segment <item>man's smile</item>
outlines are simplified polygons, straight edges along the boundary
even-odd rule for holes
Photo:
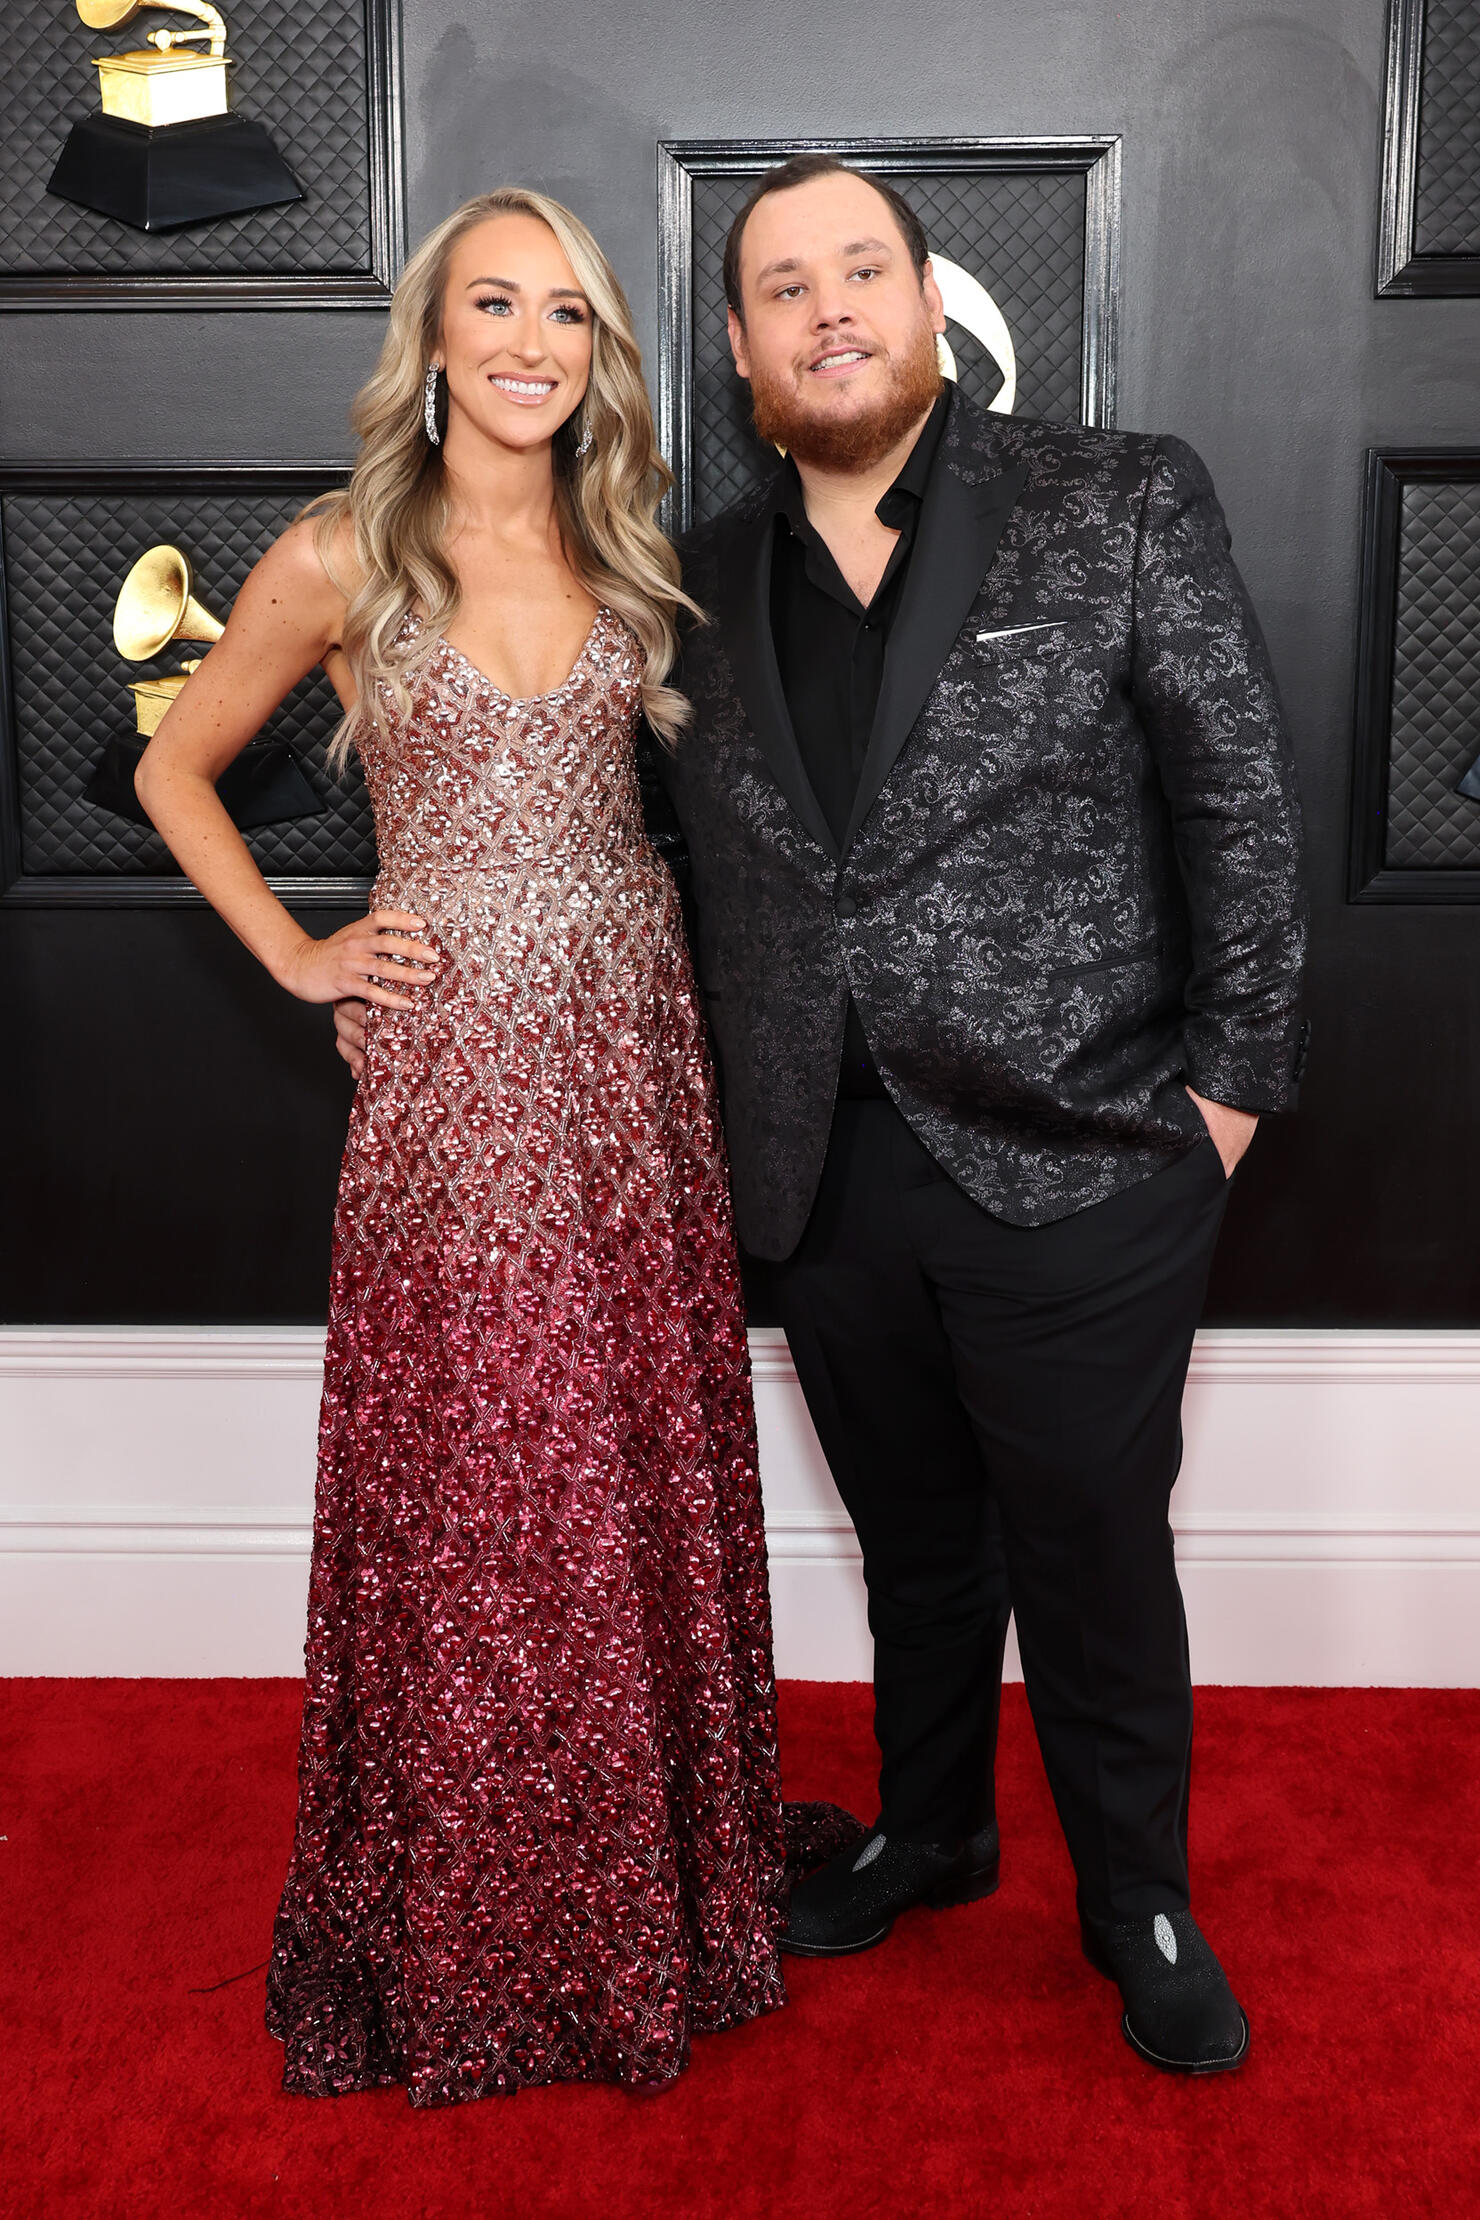
[[[809,366],[809,373],[814,376],[833,377],[844,375],[872,359],[872,351],[855,347],[844,347],[833,345],[813,359]]]

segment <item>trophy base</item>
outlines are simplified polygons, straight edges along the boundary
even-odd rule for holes
[[[328,804],[309,784],[297,754],[288,742],[254,740],[223,772],[217,784],[218,795],[239,830],[253,830],[266,825],[308,819],[327,814]],[[134,779],[147,742],[146,734],[119,732],[109,739],[84,791],[86,800],[115,816],[152,832],[153,825],[136,796]]]
[[[46,191],[151,234],[304,198],[303,192],[265,129],[250,120],[231,113],[150,128],[118,117],[94,115],[74,124]]]

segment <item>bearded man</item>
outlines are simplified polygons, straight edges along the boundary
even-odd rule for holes
[[[874,1642],[881,1813],[871,1832],[793,1890],[786,1947],[825,1956],[879,1944],[901,1911],[986,1897],[999,1879],[992,1776],[1004,1637],[1011,1608],[1041,1752],[1074,1864],[1084,1951],[1122,1990],[1125,2035],[1156,2066],[1199,2074],[1240,2065],[1248,2024],[1189,1908],[1187,1814],[1193,1692],[1167,1509],[1180,1458],[1180,1400],[1227,1186],[1261,1113],[1289,1107],[1305,1046],[1296,1003],[1304,943],[1298,808],[1276,688],[1206,471],[1181,442],[984,415],[940,380],[934,343],[945,321],[919,221],[899,194],[815,154],[762,176],[731,231],[724,265],[732,348],[762,436],[786,450],[781,470],[684,543],[685,586],[714,621],[688,634],[681,677],[695,720],[673,751],[649,749],[650,821],[693,902],[697,967],[717,1052],[740,1240],[770,1275],[806,1401],[861,1544]]]

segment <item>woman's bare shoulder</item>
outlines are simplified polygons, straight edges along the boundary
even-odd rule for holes
[[[285,584],[318,594],[326,589],[347,601],[360,586],[360,567],[356,558],[353,525],[347,510],[310,513],[295,520],[268,551],[262,562],[272,565]]]
[[[333,641],[339,638],[346,608],[358,582],[358,567],[354,560],[353,531],[347,515],[334,518],[327,524],[312,513],[292,523],[259,559],[237,602],[261,614],[276,606],[302,627]]]

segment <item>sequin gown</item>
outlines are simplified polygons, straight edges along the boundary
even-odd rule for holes
[[[645,839],[631,745],[641,666],[633,635],[603,608],[566,683],[550,695],[512,702],[445,641],[435,645],[389,742],[363,747],[382,866],[372,901],[423,915],[444,965],[412,1012],[372,1008],[338,1197],[321,1433],[296,1836],[269,1969],[268,2026],[285,2043],[285,2088],[318,2095],[404,2081],[414,2104],[438,2105],[566,2078],[661,2084],[683,2069],[692,2033],[740,2023],[784,2001],[777,1953],[782,1847],[767,1585],[748,1367],[721,1138],[676,891]]]

